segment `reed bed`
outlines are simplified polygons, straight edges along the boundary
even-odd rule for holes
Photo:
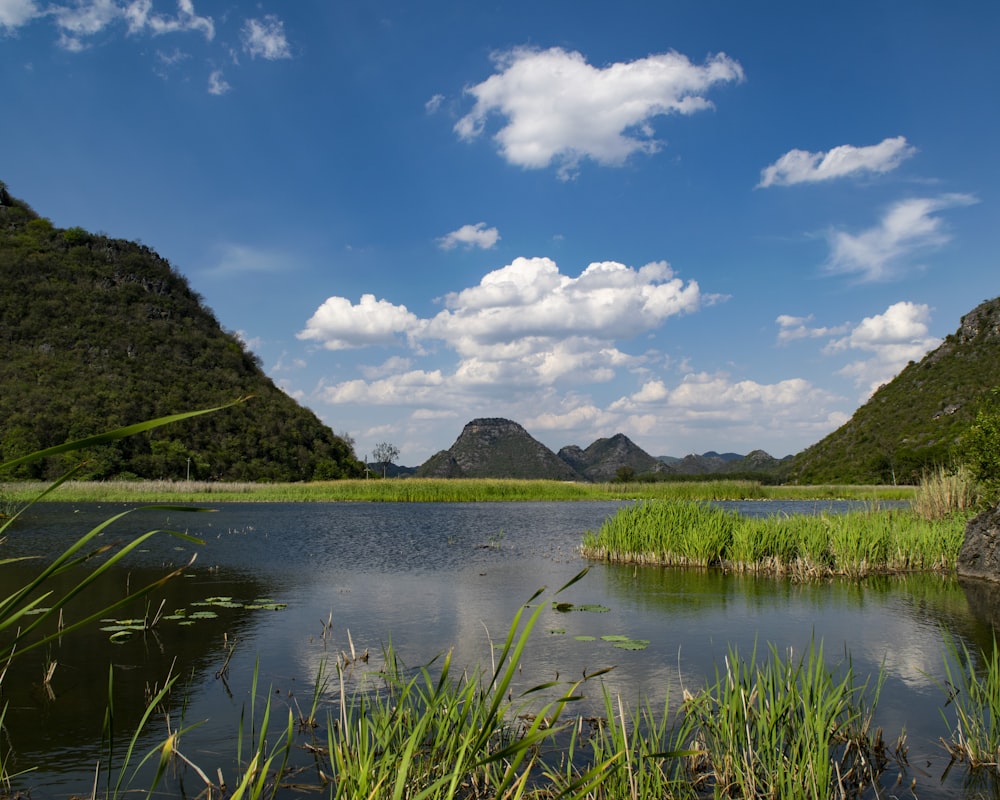
[[[917,488],[911,503],[915,512],[927,519],[941,519],[957,513],[964,513],[975,509],[981,501],[981,490],[967,468],[963,466],[956,469],[948,469],[940,467],[925,474]]]
[[[877,574],[953,569],[964,537],[965,519],[956,515],[938,520],[927,520],[908,510],[881,510],[875,507],[844,514],[786,515],[752,518],[699,503],[646,501],[620,509],[595,532],[585,533],[580,551],[587,558],[612,562],[672,566],[718,567],[734,572],[790,575],[799,578],[838,575],[856,578]]]
[[[201,503],[238,502],[445,502],[630,500],[645,499],[676,500],[758,500],[803,499],[906,500],[913,496],[914,487],[832,486],[765,486],[753,481],[725,480],[690,482],[581,483],[545,480],[485,479],[440,479],[407,478],[401,479],[346,480],[304,483],[256,483],[177,481],[67,481],[49,494],[47,500],[74,502],[193,502]],[[0,483],[0,497],[9,505],[33,497],[46,488],[46,484],[31,482]]]

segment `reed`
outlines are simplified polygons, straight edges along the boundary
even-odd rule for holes
[[[938,468],[924,474],[911,502],[912,509],[922,517],[929,520],[942,519],[955,514],[963,514],[977,507],[981,499],[981,490],[965,465],[955,469]]]
[[[975,771],[987,769],[1000,774],[1000,649],[994,637],[991,652],[981,654],[981,658],[975,659],[964,642],[959,645],[947,631],[944,635],[946,648],[945,665],[947,701],[941,713],[950,730],[949,738],[942,742],[954,760],[965,762]]]
[[[765,663],[757,665],[756,652],[745,662],[734,648],[729,651],[723,672],[717,672],[714,683],[685,698],[681,735],[695,753],[687,758],[687,774],[699,794],[711,792],[715,797],[820,799],[860,797],[875,787],[890,761],[880,729],[873,729],[873,720],[884,675],[881,671],[874,685],[857,683],[850,665],[840,671],[827,669],[821,644],[814,644],[797,660],[791,653],[783,658],[772,645]]]
[[[727,480],[690,482],[582,483],[544,480],[488,479],[440,479],[407,478],[401,479],[346,480],[304,483],[256,483],[180,481],[67,481],[45,499],[68,502],[139,502],[146,503],[178,501],[202,503],[237,502],[481,502],[611,500],[628,501],[644,499],[704,501],[721,500],[813,499],[906,500],[913,496],[913,487],[829,486],[763,486],[756,482]],[[32,498],[45,488],[44,484],[24,481],[0,484],[0,494],[11,507]]]
[[[326,742],[322,752],[326,766],[318,772],[333,798],[502,798],[527,796],[535,774],[539,772],[539,753],[566,727],[561,719],[567,703],[579,698],[576,693],[581,681],[564,686],[554,681],[536,686],[514,698],[512,687],[532,631],[548,603],[539,601],[541,591],[516,613],[492,673],[475,672],[454,677],[450,653],[445,655],[435,675],[428,665],[407,679],[391,650],[385,654],[384,690],[358,693],[352,698],[341,695],[339,714],[328,719]],[[544,704],[536,713],[528,703],[531,696],[557,688],[559,697]],[[563,797],[584,798],[588,787],[579,783],[564,787]],[[611,765],[602,761],[591,775],[597,775]],[[563,590],[584,576],[586,569],[565,585]]]
[[[751,518],[698,503],[646,501],[625,507],[604,522],[599,530],[585,532],[580,551],[587,558],[614,562],[674,566],[718,566],[731,571],[791,575],[799,577],[840,575],[855,578],[876,574],[954,569],[964,535],[965,519],[955,516],[930,521],[906,510],[882,510],[875,508],[845,514],[785,515]]]

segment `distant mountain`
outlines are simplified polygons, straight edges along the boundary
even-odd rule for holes
[[[571,480],[579,480],[583,477],[549,449],[529,435],[520,424],[501,418],[478,418],[468,423],[452,446],[447,450],[438,452],[416,470],[416,477],[461,478],[509,478]]]
[[[589,481],[598,482],[606,482],[622,476],[621,470],[625,470],[633,476],[654,473],[665,473],[671,470],[667,466],[638,447],[624,434],[618,433],[612,437],[598,439],[584,450],[575,445],[564,447],[558,452],[558,456]]]
[[[224,329],[181,274],[147,246],[74,228],[60,229],[10,194],[0,181],[0,462],[72,440],[169,414],[217,406],[250,394],[254,399],[230,409],[169,426],[91,451],[79,478],[113,478],[218,479],[257,481],[298,481],[360,476],[363,469],[350,444],[272,383],[238,337]],[[77,463],[77,457],[56,458],[23,466],[12,477],[53,478]]]
[[[952,462],[955,443],[974,421],[979,400],[1000,384],[1000,298],[986,301],[962,317],[959,329],[918,363],[911,362],[889,383],[882,386],[843,426],[794,457],[789,465],[788,480],[804,483],[912,483],[918,481],[925,470]]]

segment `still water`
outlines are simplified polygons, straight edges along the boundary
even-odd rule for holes
[[[120,610],[121,617],[164,615],[153,631],[116,643],[99,624],[12,664],[2,686],[7,709],[0,754],[13,750],[8,773],[31,769],[12,783],[35,799],[89,794],[99,759],[111,671],[117,737],[131,734],[151,693],[172,674],[181,676],[167,716],[155,715],[139,747],[145,751],[178,727],[200,723],[181,738],[184,754],[211,775],[233,774],[240,714],[248,705],[254,668],[282,712],[309,712],[317,670],[343,653],[370,654],[351,668],[351,681],[363,682],[376,673],[389,642],[405,664],[418,668],[449,649],[458,664],[490,668],[494,642],[502,641],[518,608],[543,586],[547,606],[524,657],[521,688],[614,666],[602,684],[633,707],[644,698],[676,708],[685,690],[702,687],[733,647],[746,659],[773,646],[800,654],[819,641],[831,665],[851,659],[856,675],[874,678],[882,664],[887,675],[876,719],[890,742],[906,730],[910,765],[905,782],[917,779],[917,797],[981,796],[964,786],[961,767],[947,771],[949,759],[938,739],[950,733],[943,718],[944,630],[975,649],[991,643],[994,629],[978,610],[982,601],[952,578],[924,575],[856,582],[801,583],[700,571],[591,564],[589,573],[557,599],[596,610],[560,612],[549,603],[554,592],[588,565],[577,553],[582,536],[620,508],[620,503],[400,504],[223,504],[211,515],[139,510],[107,529],[101,541],[118,541],[155,528],[186,531],[205,540],[200,546],[162,534],[96,587],[95,596],[73,608],[78,615],[154,579],[197,554],[186,574],[156,591],[147,605]],[[51,503],[39,506],[9,530],[0,558],[54,554],[123,506]],[[842,504],[756,502],[733,505],[743,514],[844,511]],[[0,597],[10,593],[35,566],[0,565]],[[600,638],[611,633],[650,641],[645,651],[620,650]],[[48,685],[42,677],[51,662],[58,664]],[[339,686],[330,685],[323,696],[334,703]],[[584,693],[598,701],[601,686],[591,685]]]

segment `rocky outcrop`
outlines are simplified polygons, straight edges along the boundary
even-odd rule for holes
[[[957,561],[956,570],[960,577],[975,578],[1000,583],[1000,505],[993,509],[985,512],[970,520],[966,525],[965,536]]]
[[[529,435],[519,423],[500,418],[479,418],[469,422],[451,448],[436,454],[417,470],[416,477],[519,478],[530,479],[581,480],[581,475],[549,449]]]

